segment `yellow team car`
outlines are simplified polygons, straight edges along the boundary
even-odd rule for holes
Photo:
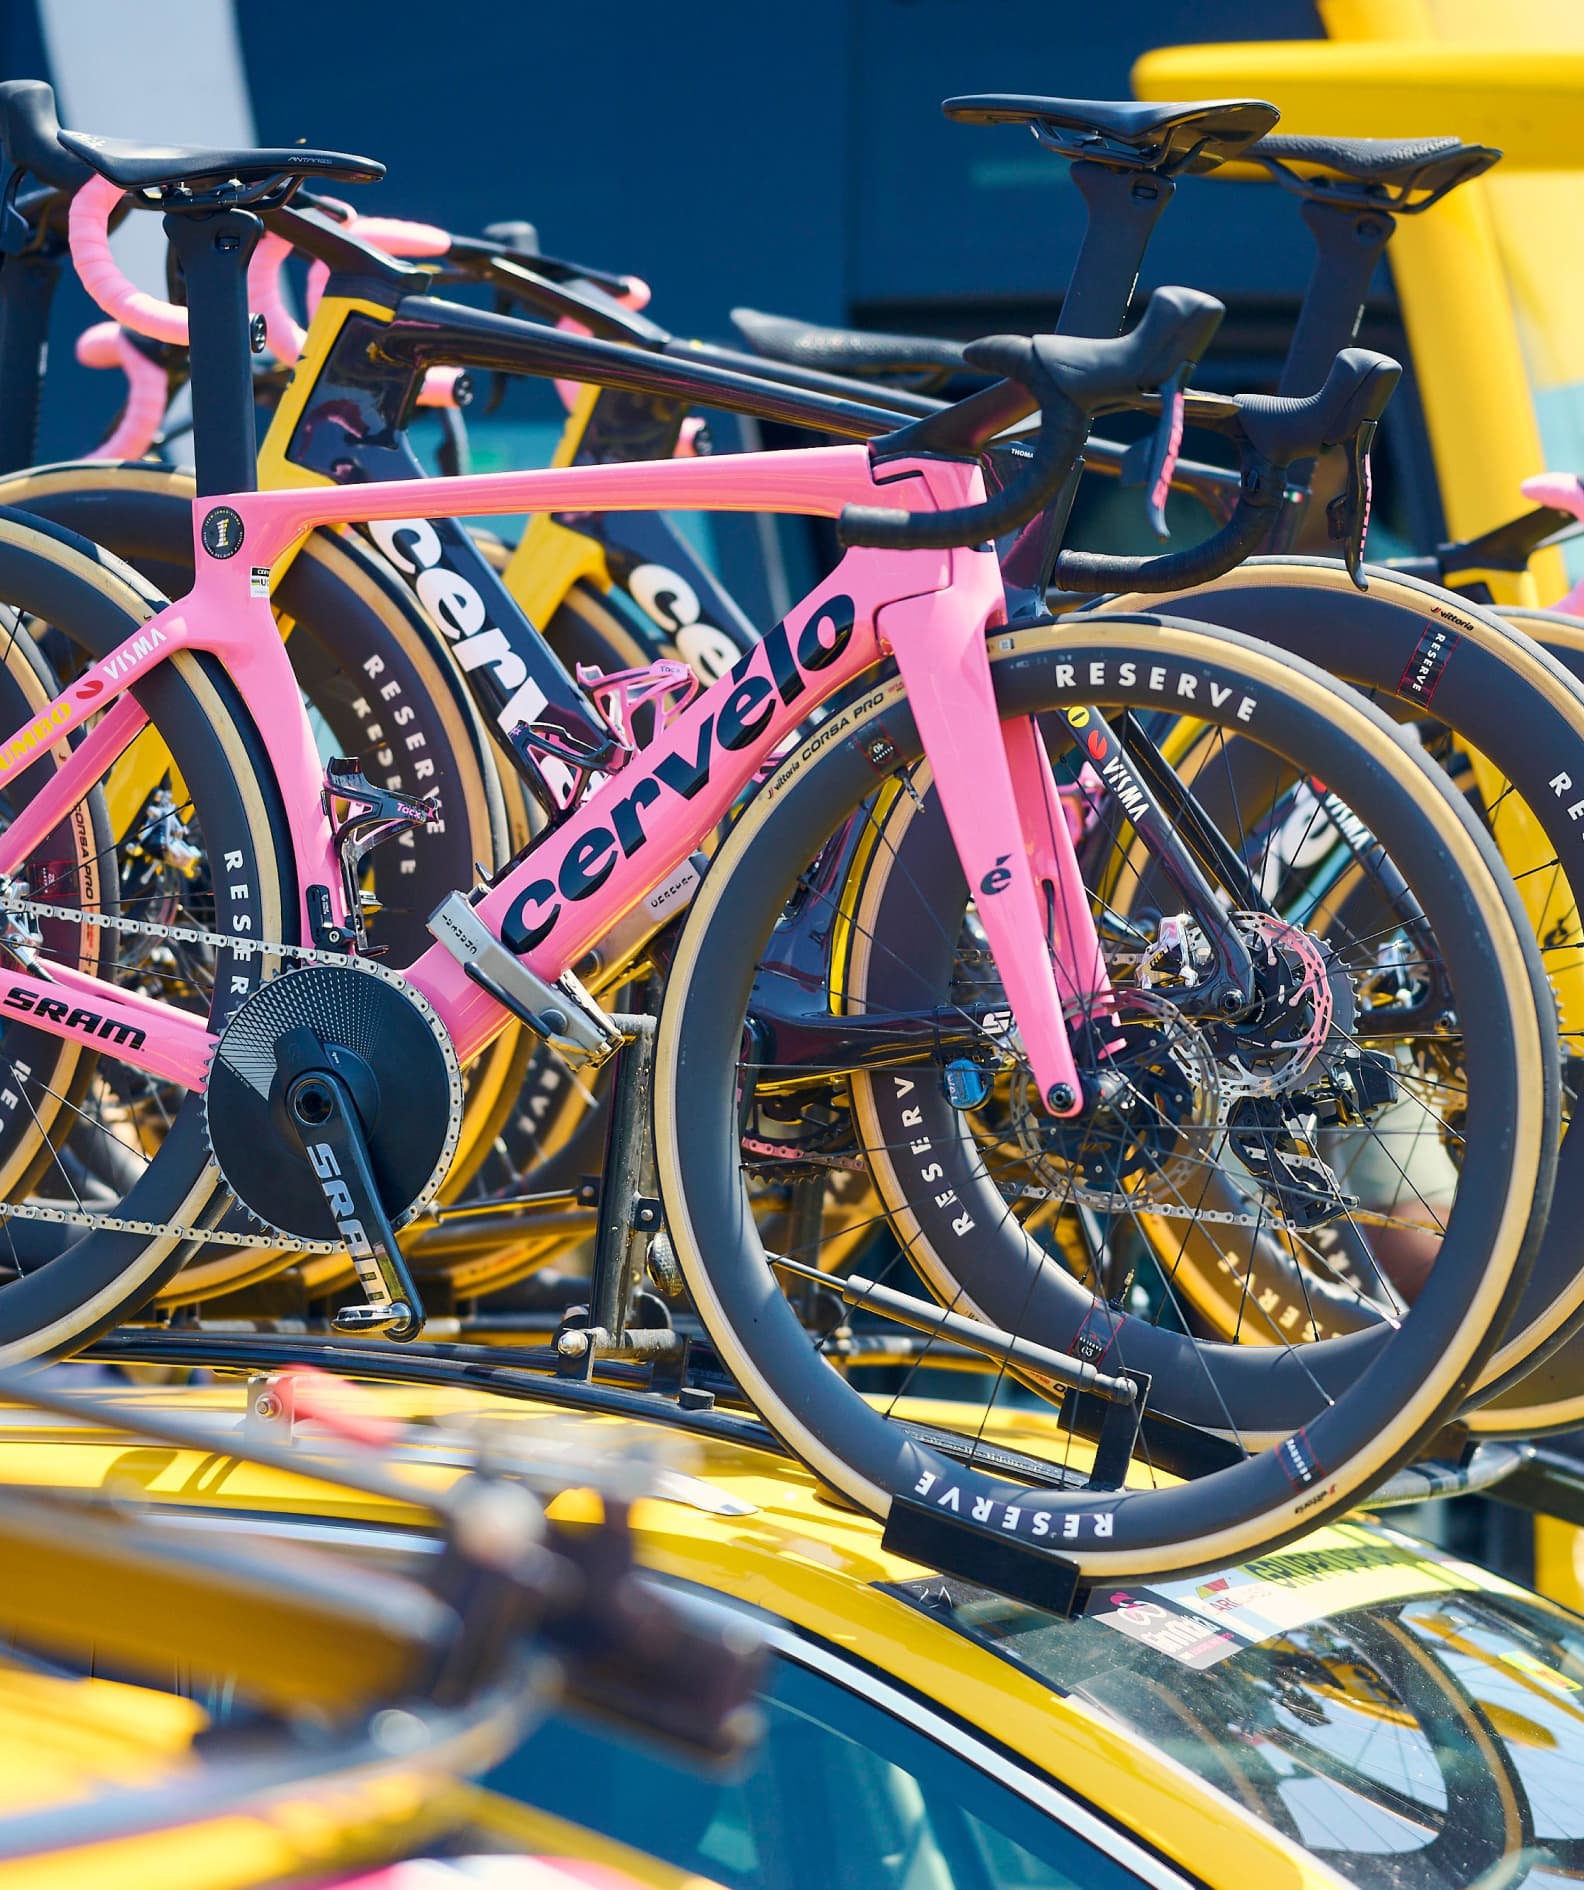
[[[1520,1588],[1360,1518],[1248,1566],[1197,1579],[1093,1593],[1081,1618],[1065,1621],[887,1555],[877,1525],[837,1504],[748,1418],[609,1387],[564,1384],[479,1358],[390,1359],[380,1369],[406,1380],[363,1389],[362,1424],[390,1423],[380,1462],[439,1489],[482,1445],[504,1461],[559,1447],[660,1454],[660,1497],[639,1500],[632,1515],[642,1561],[675,1590],[728,1602],[767,1635],[772,1653],[761,1744],[733,1769],[704,1773],[633,1740],[553,1717],[483,1777],[471,1823],[506,1847],[534,1849],[532,1818],[566,1819],[619,1846],[604,1862],[647,1854],[651,1882],[711,1881],[740,1890],[976,1890],[1205,1885],[1236,1890],[1344,1882],[1395,1890],[1573,1882],[1584,1866],[1584,1621]],[[434,1552],[421,1514],[210,1454],[147,1446],[14,1412],[4,1422],[0,1486],[132,1487],[176,1530],[256,1543],[263,1558],[294,1538],[328,1545],[388,1569]],[[325,1420],[291,1420],[292,1381],[259,1371],[181,1390],[130,1389],[110,1394],[121,1409],[178,1409],[242,1431],[269,1425],[307,1459],[326,1447]],[[204,1341],[210,1363],[268,1367],[273,1341]],[[572,1491],[550,1509],[563,1522],[594,1514],[592,1499]],[[209,1692],[197,1702],[223,1722],[224,1697]]]

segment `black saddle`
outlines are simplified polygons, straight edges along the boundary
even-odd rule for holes
[[[1425,209],[1459,185],[1488,171],[1503,155],[1495,148],[1464,144],[1450,137],[1429,137],[1406,140],[1324,138],[1279,134],[1260,139],[1243,153],[1248,160],[1261,163],[1278,182],[1315,201],[1355,203],[1413,213]]]
[[[956,97],[943,102],[946,117],[973,124],[1028,123],[1045,146],[1070,159],[1085,159],[1118,168],[1155,170],[1171,174],[1208,171],[1243,153],[1247,146],[1269,133],[1280,117],[1275,107],[1260,101],[1223,100],[1186,103],[1102,102],[1000,94]]]
[[[948,341],[822,326],[745,308],[732,310],[732,323],[751,349],[765,358],[846,377],[900,380],[924,392],[966,368],[962,345]]]
[[[349,154],[296,147],[259,148],[231,150],[157,145],[103,138],[70,131],[59,132],[59,143],[93,170],[124,190],[139,190],[212,185],[216,180],[234,180],[249,191],[280,181],[313,179],[352,183],[375,182],[385,175],[385,166],[374,160]]]

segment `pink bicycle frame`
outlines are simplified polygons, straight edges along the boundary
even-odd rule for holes
[[[477,901],[476,915],[544,980],[553,981],[697,848],[759,771],[818,706],[894,654],[950,829],[1042,1097],[1060,1114],[1082,1106],[1056,968],[1068,999],[1109,1011],[1109,991],[1073,845],[1044,748],[1028,719],[1000,723],[985,640],[1006,613],[998,561],[990,550],[897,553],[857,550],[735,666],[612,773]],[[101,717],[0,839],[0,873],[13,876],[93,782],[102,779],[146,722],[128,688],[180,651],[211,652],[229,671],[262,736],[287,809],[299,888],[328,887],[335,921],[347,919],[317,750],[268,600],[270,567],[314,526],[423,517],[554,511],[707,509],[837,516],[848,502],[940,509],[983,501],[979,468],[945,461],[889,462],[878,486],[863,445],[800,451],[504,473],[431,481],[243,493],[194,501],[194,588],[86,671],[29,725],[0,744],[0,780],[12,779],[92,716]],[[203,1090],[215,1039],[199,1017],[54,964],[49,979],[0,968],[0,1008],[196,1091]],[[432,1003],[466,1062],[507,1025],[508,1014],[437,944],[404,974]]]

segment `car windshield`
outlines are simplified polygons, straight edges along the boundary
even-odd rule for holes
[[[936,1579],[907,1585],[914,1600],[1056,1687],[1118,1720],[1355,1884],[1374,1890],[1456,1890],[1472,1885],[1549,1890],[1584,1877],[1584,1621],[1486,1573],[1372,1526],[1344,1524],[1220,1577],[1096,1590],[1085,1615],[1073,1622]]]

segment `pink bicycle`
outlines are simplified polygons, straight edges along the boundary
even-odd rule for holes
[[[59,1353],[134,1312],[195,1246],[221,1241],[351,1252],[368,1299],[339,1323],[411,1338],[422,1323],[398,1236],[434,1195],[456,1145],[461,1070],[515,1014],[577,1067],[622,1055],[624,1137],[605,1188],[622,1237],[677,1268],[728,1373],[792,1450],[940,1567],[963,1530],[992,1582],[1010,1557],[1038,1587],[1236,1560],[1345,1508],[1432,1433],[1465,1391],[1512,1305],[1543,1219],[1555,1142],[1558,1047],[1534,1000],[1540,962],[1490,848],[1447,784],[1375,709],[1313,668],[1244,638],[1158,617],[1011,621],[992,537],[1017,530],[1057,499],[1094,415],[1179,383],[1221,315],[1210,298],[1163,290],[1125,339],[996,338],[969,351],[996,386],[869,445],[302,491],[256,492],[245,283],[261,207],[285,202],[304,178],[371,179],[380,166],[322,151],[183,152],[62,134],[62,142],[137,201],[162,208],[188,283],[198,476],[192,593],[168,606],[83,539],[0,516],[0,598],[92,656],[52,692],[19,620],[2,671],[16,730],[0,747],[4,1050],[14,1079],[0,1115],[0,1209],[16,1276],[0,1289],[0,1358]],[[438,907],[432,950],[398,974],[362,952],[358,865],[371,844],[444,810],[371,792],[348,766],[320,761],[268,604],[272,567],[316,525],[596,508],[788,511],[836,519],[848,551],[836,570],[705,693],[674,664],[592,683],[609,738],[591,746],[546,721],[524,734],[573,784],[545,833],[505,872]],[[1212,1179],[1297,1244],[1353,1209],[1337,1147],[1409,1106],[1447,1143],[1454,1172],[1432,1275],[1414,1303],[1339,1341],[1249,1321],[1249,1344],[1209,1344],[1136,1295],[1106,1299],[1061,1270],[1019,1202],[1208,1225]],[[751,1199],[762,1174],[866,1172],[878,1089],[899,1100],[912,1193],[884,1204],[904,1254],[926,1216],[962,1264],[1065,1278],[1065,1343],[1038,1342],[880,1280],[828,1279],[796,1252],[766,1254]],[[983,1408],[864,1395],[843,1364],[853,1333],[839,1305],[912,1332],[904,1391],[935,1358],[970,1356],[1042,1396],[1021,1451],[982,1442]],[[602,1013],[570,969],[640,901],[656,916],[726,819],[732,823],[680,930],[658,1021]],[[1261,804],[1218,826],[1161,762],[1146,725],[1156,711],[1197,716],[1238,754],[1268,757]],[[1377,357],[1358,356],[1313,400],[1249,406],[1275,463],[1352,435],[1384,399]],[[101,787],[147,729],[172,757],[157,805],[120,832]],[[896,795],[939,801],[952,845],[876,862],[863,848]],[[81,1195],[68,1159],[76,1134],[117,1135],[140,1156],[136,1180],[113,1202]],[[1164,900],[1153,931],[1084,877],[1086,862],[1127,854]],[[1323,894],[1298,872],[1306,838],[1346,831],[1359,872]],[[1258,477],[1209,564],[1262,535],[1283,483]],[[176,818],[192,869],[138,879],[155,821]],[[1161,1467],[1171,1428],[1197,1436],[1212,1472],[1184,1484]],[[837,977],[809,979],[797,955],[811,928],[836,938]],[[676,362],[624,366],[674,382]],[[25,1229],[66,1234],[27,1253]]]

